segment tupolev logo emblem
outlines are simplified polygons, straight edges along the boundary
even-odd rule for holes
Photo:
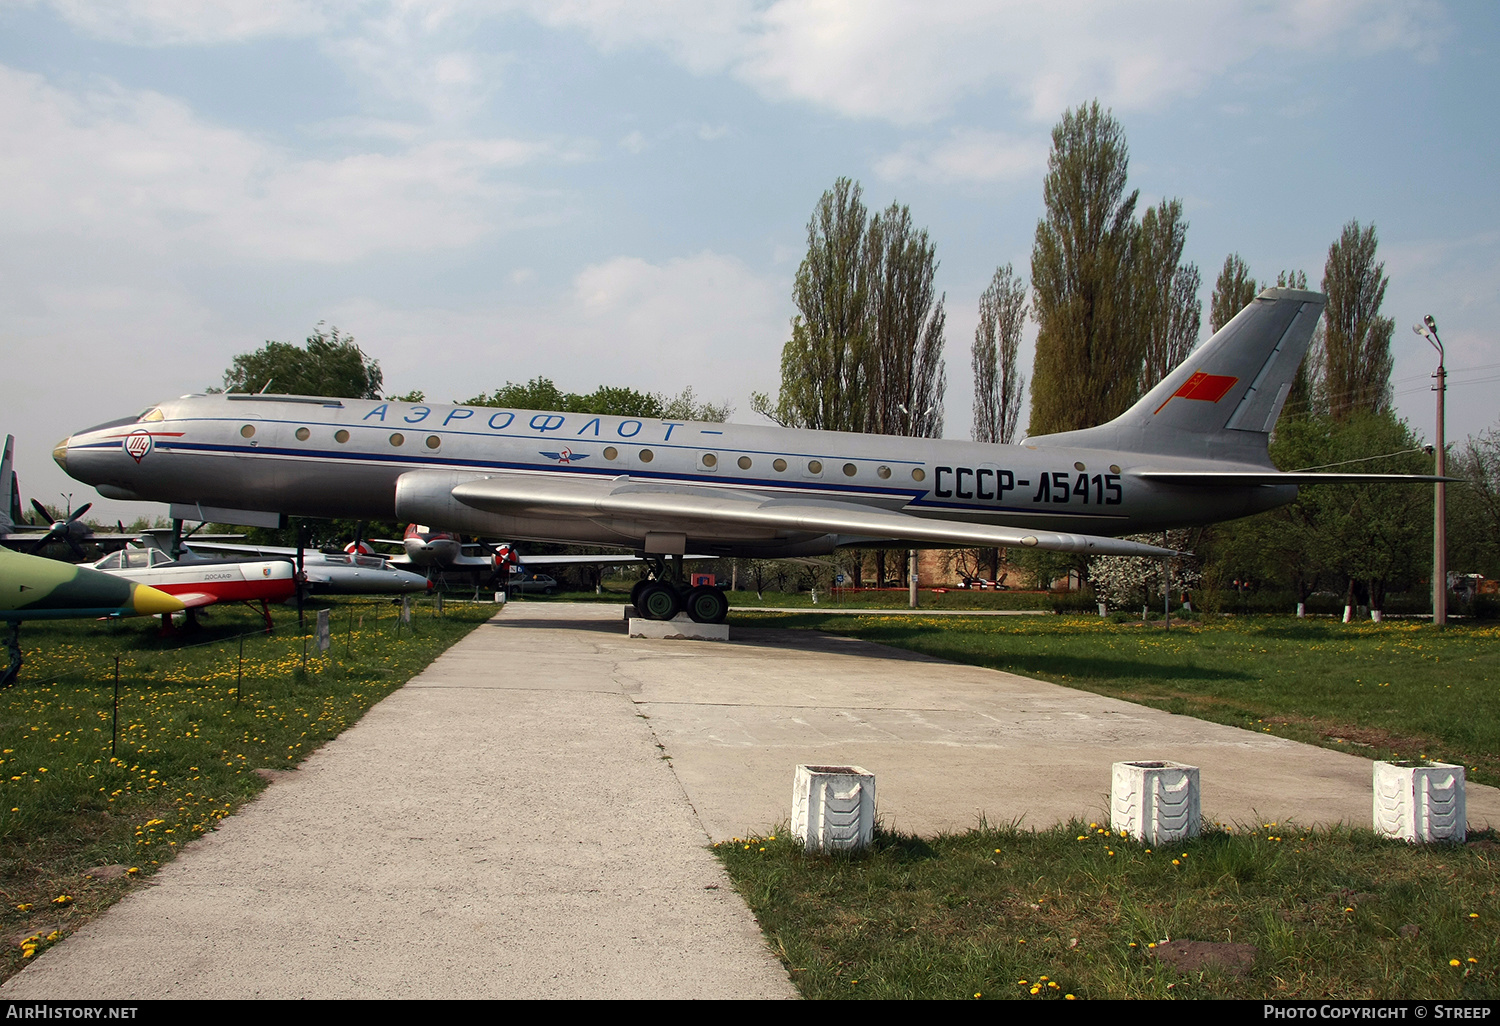
[[[123,443],[124,450],[139,464],[145,456],[153,450],[153,439],[149,432],[143,431],[136,431],[126,437]]]

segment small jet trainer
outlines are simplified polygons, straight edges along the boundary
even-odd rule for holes
[[[58,444],[53,456],[67,473],[113,499],[174,502],[174,516],[273,526],[285,515],[406,520],[489,537],[623,547],[639,552],[665,571],[665,559],[689,553],[776,558],[825,555],[840,547],[1029,547],[1079,553],[1171,557],[1169,549],[1111,537],[1244,517],[1292,501],[1300,484],[1434,478],[1279,472],[1268,458],[1267,443],[1327,299],[1317,292],[1267,289],[1124,414],[1098,427],[1028,438],[1015,445],[710,423],[387,401],[248,394],[189,395],[81,432]],[[685,606],[694,620],[721,621],[729,608],[722,590],[657,579],[634,598],[654,618],[669,619]]]
[[[22,654],[19,644],[19,629],[21,620],[168,614],[184,609],[183,601],[149,586],[119,579],[95,570],[37,556],[24,555],[0,547],[0,619],[9,624],[7,644],[10,664],[0,674],[0,688],[14,683],[22,664]]]
[[[187,609],[190,625],[196,609],[223,601],[261,602],[267,632],[273,628],[267,603],[292,598],[297,593],[292,564],[282,559],[259,561],[232,561],[175,560],[164,550],[135,548],[113,553],[100,559],[92,566],[95,571],[144,584],[173,596]],[[164,616],[164,630],[170,620]]]
[[[426,591],[432,586],[426,577],[399,568],[381,556],[364,552],[351,545],[346,551],[337,553],[311,549],[304,550],[302,576],[307,591],[317,594],[395,594]],[[203,557],[198,552],[224,552],[244,558],[255,556],[285,560],[295,566],[296,548],[278,546],[228,543],[209,541],[183,545],[180,561],[184,563],[224,562]]]

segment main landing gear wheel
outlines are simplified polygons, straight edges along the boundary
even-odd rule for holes
[[[682,600],[675,588],[668,584],[652,581],[640,593],[637,608],[646,618],[657,620],[672,620],[682,609]]]
[[[642,609],[641,602],[641,597],[645,588],[656,582],[648,578],[639,581],[633,586],[630,595],[630,604],[638,609]]]
[[[699,623],[722,623],[728,617],[729,603],[723,591],[716,587],[700,586],[690,590],[686,599],[686,611],[692,620]]]

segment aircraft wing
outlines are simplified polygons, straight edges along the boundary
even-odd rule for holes
[[[208,592],[177,592],[173,591],[171,596],[182,602],[186,608],[197,608],[216,603],[221,600],[218,595]]]
[[[1296,472],[1263,471],[1259,472],[1219,471],[1131,470],[1131,476],[1164,484],[1221,486],[1226,485],[1268,485],[1291,484],[1297,485],[1438,482],[1459,482],[1463,479],[1433,475]]]
[[[225,543],[184,539],[183,545],[184,549],[219,552],[242,553],[274,558],[287,557],[295,558],[297,551],[295,547]],[[314,548],[307,548],[303,550],[307,554],[314,554],[320,551]]]
[[[523,566],[591,565],[604,566],[643,562],[642,557],[631,554],[593,555],[531,555],[518,553],[517,558]],[[717,557],[689,555],[685,558],[713,559]]]
[[[453,499],[477,509],[504,514],[532,516],[578,516],[650,522],[654,529],[703,536],[727,526],[811,534],[832,534],[917,547],[930,544],[989,547],[1026,547],[1093,554],[1163,557],[1178,555],[1174,550],[1119,539],[926,518],[851,502],[786,499],[740,489],[706,489],[640,484],[624,479],[604,480],[580,477],[508,475],[463,482],[452,489]]]

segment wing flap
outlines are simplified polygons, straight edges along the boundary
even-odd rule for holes
[[[1118,539],[925,518],[850,502],[786,500],[742,490],[638,485],[612,480],[519,476],[487,478],[460,483],[451,490],[454,500],[487,512],[536,516],[577,516],[635,521],[663,530],[726,525],[784,533],[818,535],[832,534],[901,544],[1036,548],[1079,553],[1161,557],[1177,554],[1172,550]]]

